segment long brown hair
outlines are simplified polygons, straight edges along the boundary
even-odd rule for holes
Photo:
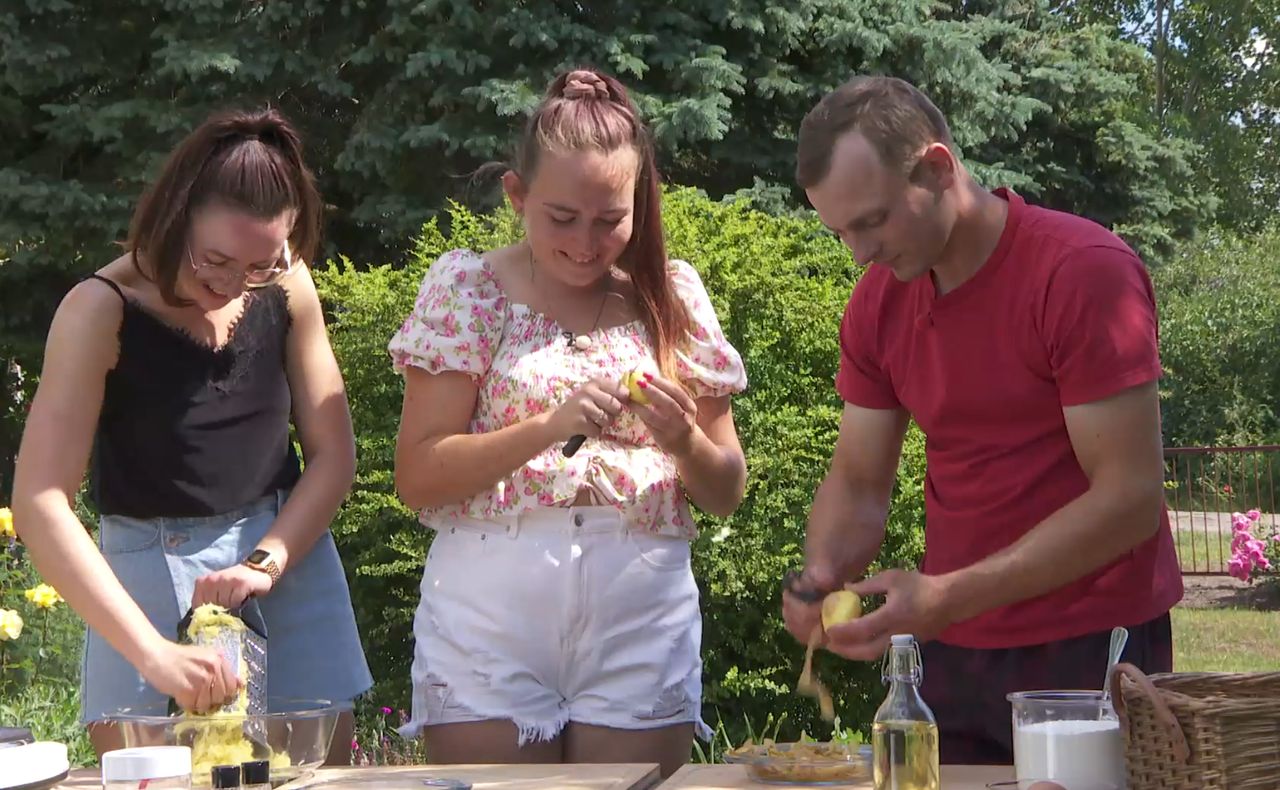
[[[580,69],[562,73],[551,83],[543,99],[529,119],[516,150],[514,170],[526,184],[531,182],[543,153],[594,150],[607,153],[629,145],[637,152],[639,162],[635,189],[633,230],[629,241],[620,258],[618,266],[632,278],[637,298],[637,310],[652,340],[654,356],[663,375],[674,379],[676,350],[686,346],[693,322],[685,305],[677,295],[669,274],[661,214],[661,190],[651,135],[622,84],[613,77],[594,70]]]
[[[187,304],[175,294],[180,267],[186,262],[189,225],[194,211],[215,201],[260,219],[272,219],[289,210],[298,212],[288,241],[296,260],[312,262],[320,244],[322,205],[312,172],[305,166],[300,135],[286,118],[274,108],[254,111],[226,111],[213,115],[181,141],[170,154],[155,182],[146,190],[135,210],[124,246],[139,273],[155,282],[165,302],[177,307]],[[146,258],[147,266],[143,266],[139,256]]]

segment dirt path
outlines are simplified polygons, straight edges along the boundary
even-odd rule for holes
[[[1185,595],[1179,606],[1192,609],[1237,608],[1265,611],[1280,611],[1280,580],[1272,579],[1250,584],[1225,576],[1198,577],[1194,576],[1184,576]]]

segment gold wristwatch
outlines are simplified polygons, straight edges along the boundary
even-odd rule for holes
[[[281,569],[268,551],[261,549],[256,549],[244,560],[243,564],[252,569],[265,573],[271,578],[273,587],[279,580],[281,576]]]

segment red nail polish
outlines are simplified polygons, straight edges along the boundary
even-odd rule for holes
[[[644,373],[644,377],[645,379],[650,381],[653,379],[653,375],[650,373],[645,372],[647,373]]]
[[[638,386],[643,389],[647,388],[648,386],[648,382],[646,381],[639,381],[641,382],[637,382]]]

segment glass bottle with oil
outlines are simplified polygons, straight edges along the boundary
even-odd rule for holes
[[[879,790],[940,790],[938,729],[934,715],[922,698],[919,692],[923,671],[919,648],[913,635],[893,635],[882,668],[882,680],[889,684],[889,693],[875,715],[872,731],[874,789]]]

